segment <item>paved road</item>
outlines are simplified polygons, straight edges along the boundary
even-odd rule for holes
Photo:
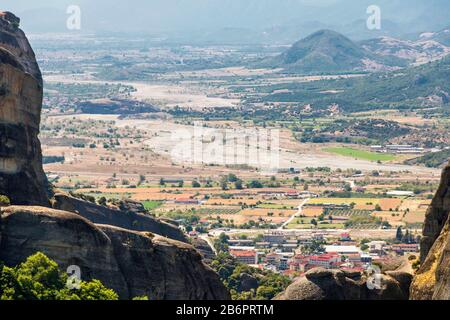
[[[288,225],[297,217],[301,215],[303,208],[303,206],[311,199],[309,198],[308,198],[304,200],[303,201],[300,205],[299,204],[298,211],[294,214],[285,222],[278,228],[278,230],[282,230]]]
[[[205,241],[207,242],[207,243],[213,251],[216,256],[218,253],[211,240],[208,236],[209,235],[200,235],[200,238]]]

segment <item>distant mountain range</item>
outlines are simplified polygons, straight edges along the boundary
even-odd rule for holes
[[[193,43],[203,42],[242,43],[249,39],[251,43],[256,42],[265,44],[278,43],[286,44],[321,29],[330,29],[335,30],[354,40],[359,40],[385,36],[405,38],[406,35],[416,35],[422,32],[439,30],[448,25],[448,13],[450,9],[450,1],[446,0],[360,0],[172,0],[134,0],[130,3],[118,0],[42,0],[38,1],[22,0],[2,0],[2,10],[12,11],[22,18],[25,30],[33,33],[40,32],[71,32],[66,29],[66,10],[69,5],[79,5],[82,13],[82,26],[81,33],[96,33],[105,32],[150,35]],[[366,28],[367,7],[374,4],[381,8],[382,30],[370,30]],[[216,33],[223,33],[225,37],[215,38]]]
[[[300,102],[306,104],[310,104],[319,109],[327,108],[332,105],[338,105],[347,112],[359,112],[368,110],[387,109],[439,109],[443,112],[449,113],[450,97],[450,54],[442,58],[418,65],[414,65],[418,61],[410,58],[404,60],[413,62],[403,69],[384,72],[375,72],[363,77],[347,78],[316,82],[273,85],[270,89],[272,93],[266,96],[262,101],[267,102]],[[339,48],[340,51],[353,53],[345,57],[346,63],[355,61],[354,57],[359,58],[361,51],[346,51]],[[390,54],[398,54],[402,50],[396,51],[403,43],[399,44],[395,41],[389,41],[387,48],[397,47]],[[294,59],[292,64],[283,64],[285,70],[298,66],[298,62]],[[283,61],[282,59],[288,57],[288,51],[277,57],[277,61]],[[329,54],[322,58],[321,64],[329,61],[329,57],[337,54]],[[379,50],[385,45],[386,41],[379,41],[380,45]],[[416,48],[410,42],[408,47]],[[291,62],[289,59],[283,62]],[[329,66],[334,67],[336,63]]]
[[[446,46],[446,41],[442,41],[428,33],[426,36],[422,36],[418,41],[401,40],[389,37],[382,37],[363,41],[359,43],[364,49],[380,56],[389,57],[395,57],[404,60],[413,65],[418,65],[441,59],[449,54],[450,54],[450,47]]]
[[[390,70],[404,66],[404,61],[394,56],[387,56],[377,55],[372,53],[343,35],[334,31],[328,30],[321,30],[295,43],[287,50],[281,54],[275,57],[268,58],[261,62],[261,66],[275,68],[282,68],[288,72],[319,73],[327,72],[360,71],[368,71]]]
[[[433,40],[438,42],[446,46],[450,46],[450,27],[437,32],[422,33],[419,37],[423,40]]]

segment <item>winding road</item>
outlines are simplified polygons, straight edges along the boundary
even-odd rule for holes
[[[304,200],[303,201],[300,205],[299,204],[298,211],[294,214],[285,222],[278,228],[278,230],[282,230],[288,225],[297,217],[302,214],[303,206],[311,199],[309,198],[308,198]]]

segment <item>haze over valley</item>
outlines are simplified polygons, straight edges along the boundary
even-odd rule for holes
[[[0,216],[21,239],[29,236],[24,230],[33,230],[34,241],[23,241],[26,250],[12,240],[4,245],[16,254],[0,254],[14,268],[34,251],[42,251],[61,265],[80,260],[93,281],[98,278],[107,286],[100,291],[115,299],[162,299],[309,300],[317,297],[346,300],[450,298],[439,278],[432,289],[422,282],[437,266],[430,261],[441,248],[432,245],[438,237],[447,239],[442,212],[448,213],[448,176],[450,153],[450,40],[449,1],[438,0],[422,1],[379,0],[374,9],[371,1],[329,0],[236,0],[102,1],[5,0],[0,15],[0,90],[2,146],[0,152]],[[372,265],[381,266],[386,287],[374,291],[366,289]],[[319,292],[307,289],[325,274],[331,285]],[[78,250],[65,254],[47,238]],[[65,221],[78,221],[80,230]],[[34,219],[9,219],[20,215]],[[18,178],[28,182],[16,186]]]

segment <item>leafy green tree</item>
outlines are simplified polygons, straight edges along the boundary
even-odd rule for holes
[[[256,180],[253,180],[248,184],[248,188],[253,189],[259,189],[264,187],[264,186],[260,181]]]
[[[257,242],[262,242],[264,240],[264,236],[263,234],[259,234],[255,237],[254,241]]]
[[[81,300],[118,300],[118,295],[112,290],[107,288],[98,280],[93,280],[89,282],[81,282],[80,290],[77,295],[79,296]]]
[[[229,175],[228,173],[228,178],[227,178],[229,182],[233,183],[239,180],[237,176],[235,174],[231,173]]]
[[[324,246],[325,242],[322,240],[314,240],[309,244],[305,244],[301,249],[302,254],[308,255],[312,254],[316,254],[325,252],[325,250]]]
[[[396,236],[396,240],[400,242],[402,241],[403,237],[403,232],[401,227],[400,225],[397,229]]]
[[[227,252],[221,252],[211,261],[210,266],[218,273],[220,278],[224,284],[229,290],[233,300],[267,300],[271,299],[281,292],[284,291],[291,282],[289,277],[266,270],[262,270],[248,266],[239,262]],[[257,287],[253,288],[248,291],[242,291],[241,278],[244,273],[256,279],[257,283]]]
[[[141,175],[143,174],[139,175],[139,178],[138,185],[142,185],[145,181],[146,179],[145,175]]]
[[[229,243],[229,238],[225,233],[221,233],[218,238],[214,241],[214,245],[217,251],[222,252],[226,252],[228,251]]]
[[[227,177],[222,177],[220,180],[220,186],[222,190],[228,190],[228,181]]]
[[[1,195],[0,196],[0,207],[3,206],[9,206],[10,204],[10,200],[7,196]]]
[[[107,199],[105,197],[101,197],[98,201],[98,204],[104,206],[106,206],[107,202]]]
[[[275,290],[273,287],[267,286],[261,286],[257,288],[256,295],[257,299],[265,300],[269,300],[273,298],[275,294]]]
[[[26,261],[13,268],[2,265],[0,265],[0,300],[118,300],[118,296],[113,290],[106,288],[99,280],[93,280],[89,282],[81,281],[80,288],[71,290],[67,285],[68,281],[68,275],[60,271],[56,261],[49,259],[44,253],[39,252],[29,257]]]

